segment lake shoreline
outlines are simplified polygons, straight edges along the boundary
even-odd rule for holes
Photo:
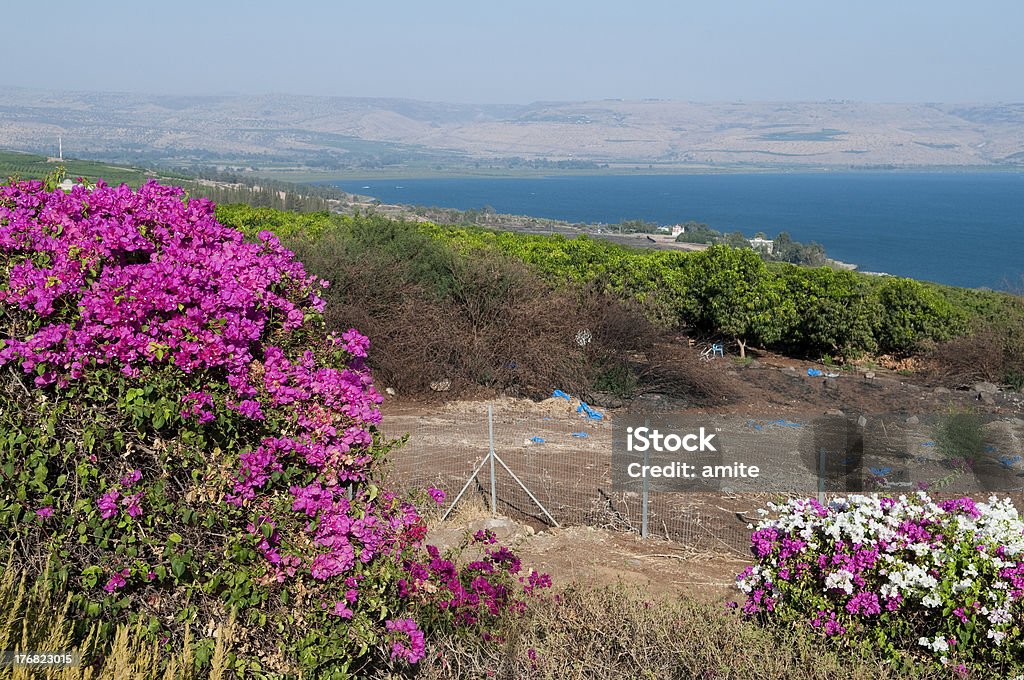
[[[856,175],[868,173],[914,174],[984,174],[989,173],[1024,174],[1024,165],[1008,166],[901,166],[897,167],[847,166],[660,166],[648,167],[620,165],[612,167],[587,169],[563,169],[541,168],[531,171],[521,168],[502,169],[446,168],[431,171],[418,168],[372,172],[364,170],[316,172],[294,171],[267,171],[258,173],[270,179],[316,185],[329,185],[342,182],[453,179],[555,179],[571,177],[630,177],[670,175],[691,176],[824,174],[845,174]]]
[[[1018,238],[1024,226],[1024,173],[928,173],[859,171],[846,173],[783,173],[710,175],[628,175],[534,179],[505,179],[365,180],[334,183],[349,193],[375,196],[383,203],[410,207],[403,210],[440,222],[464,221],[487,227],[543,232],[557,231],[580,232],[636,220],[663,226],[699,222],[723,234],[740,232],[748,239],[762,231],[770,239],[785,231],[796,243],[820,243],[833,261],[855,264],[861,270],[968,288],[1015,289],[1024,274]],[[498,223],[492,215],[519,215],[514,226]]]

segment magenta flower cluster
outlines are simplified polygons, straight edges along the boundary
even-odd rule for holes
[[[752,532],[751,549],[757,561],[736,578],[746,596],[742,609],[747,616],[801,622],[826,637],[885,637],[895,647],[921,653],[942,664],[951,664],[954,657],[972,661],[997,661],[1018,655],[1022,648],[1021,631],[1014,624],[1024,613],[1024,524],[1010,500],[993,498],[984,504],[967,497],[938,501],[921,492],[909,497],[854,496],[836,499],[825,507],[812,500],[793,500],[781,505],[772,504]]]
[[[122,569],[120,571],[113,573],[104,586],[104,592],[112,593],[119,589],[124,587],[127,583],[126,579],[129,575],[129,569]]]
[[[119,505],[129,517],[136,518],[142,515],[141,501],[143,492],[126,493],[141,477],[141,470],[134,470],[121,478],[116,486],[111,488],[97,500],[96,504],[103,519],[111,519],[117,515]]]
[[[66,384],[94,366],[112,366],[130,377],[139,377],[148,366],[169,364],[188,374],[224,375],[230,390],[222,406],[252,420],[263,420],[265,408],[280,408],[293,423],[290,436],[265,437],[254,450],[241,454],[239,475],[229,500],[239,505],[251,500],[286,458],[302,460],[323,475],[323,493],[332,497],[322,508],[342,508],[343,483],[364,480],[372,457],[365,451],[373,439],[368,428],[378,423],[380,397],[363,362],[369,342],[354,329],[326,341],[326,351],[347,352],[348,366],[320,366],[311,348],[293,362],[282,347],[267,342],[270,337],[285,337],[324,308],[319,292],[327,283],[309,275],[269,231],[260,233],[255,244],[216,221],[212,202],[183,199],[182,190],[150,182],[139,188],[77,185],[69,192],[45,192],[42,182],[24,182],[0,187],[0,262],[9,274],[7,282],[0,281],[0,304],[19,309],[33,320],[34,331],[27,337],[0,338],[0,366],[16,361],[24,371],[37,373],[36,384]],[[181,417],[203,425],[213,420],[218,407],[214,393],[196,389],[181,395]],[[123,489],[112,488],[95,501],[103,519],[114,518],[119,502],[133,518],[141,512],[138,495],[122,496]]]
[[[305,571],[333,595],[322,602],[327,613],[353,621],[361,607],[382,607],[377,591],[364,599],[359,588],[372,564],[410,575],[398,583],[399,596],[422,601],[431,592],[426,583],[443,588],[441,606],[471,624],[482,611],[493,615],[521,604],[510,586],[494,574],[519,574],[519,560],[504,548],[486,548],[484,559],[461,570],[432,550],[425,565],[415,557],[427,528],[413,505],[367,483],[374,460],[374,436],[381,400],[365,363],[370,341],[353,328],[334,337],[319,331],[325,282],[310,275],[272,233],[261,232],[254,243],[216,221],[212,202],[185,199],[181,190],[150,182],[135,191],[126,186],[75,186],[70,192],[46,191],[39,181],[0,186],[0,278],[0,312],[10,310],[19,316],[19,337],[0,337],[0,366],[14,365],[35,376],[37,388],[58,390],[96,370],[117,370],[132,384],[144,384],[155,371],[178,371],[182,393],[173,395],[182,424],[209,429],[222,418],[241,418],[256,435],[241,452],[224,501],[247,511],[246,533],[267,566],[261,584],[282,584]],[[104,485],[92,503],[102,520],[115,521],[121,513],[135,519],[143,514],[142,472],[135,469]],[[392,658],[414,663],[424,656],[424,638],[414,619],[395,617],[402,607],[388,602],[385,629],[366,639],[390,641]],[[104,588],[109,594],[129,586],[133,571],[116,567]],[[275,483],[286,470],[298,467],[310,482],[285,488]],[[551,585],[549,577],[533,573],[519,579],[526,593]],[[272,495],[285,492],[292,514],[271,516]],[[137,569],[140,583],[152,581],[157,575],[148,565]],[[441,504],[445,494],[432,488],[429,497]],[[52,515],[52,507],[36,511],[42,520]]]
[[[411,664],[416,663],[425,657],[425,645],[424,636],[412,618],[387,620],[386,625],[386,630],[397,638],[392,644],[391,659],[401,658]]]
[[[408,578],[398,582],[402,596],[428,599],[433,605],[446,612],[460,625],[473,625],[490,621],[503,614],[522,612],[526,605],[525,597],[533,596],[540,590],[551,587],[551,576],[533,571],[523,577],[521,561],[506,546],[491,547],[497,542],[491,531],[481,531],[474,534],[473,541],[483,552],[482,559],[470,562],[462,568],[457,567],[454,561],[442,555],[436,546],[426,546],[428,560],[407,562]]]
[[[243,382],[256,345],[274,324],[285,330],[300,328],[307,310],[322,310],[323,302],[316,292],[322,282],[308,274],[270,232],[262,232],[257,243],[246,242],[241,233],[216,223],[213,204],[204,200],[182,200],[182,190],[150,182],[140,188],[77,185],[70,193],[44,191],[42,182],[24,182],[0,187],[0,257],[5,263],[9,278],[0,289],[0,302],[36,314],[39,324],[30,338],[6,338],[0,353],[0,365],[17,360],[26,372],[45,367],[35,381],[41,385],[76,378],[93,365],[116,365],[125,375],[136,376],[144,365],[169,361],[186,373],[219,367]]]

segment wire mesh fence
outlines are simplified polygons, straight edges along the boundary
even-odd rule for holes
[[[408,435],[407,442],[393,453],[386,474],[398,488],[440,488],[450,504],[469,482],[464,499],[476,495],[487,505],[491,497],[490,460],[486,460],[492,445],[497,458],[493,482],[498,513],[538,525],[581,525],[640,533],[645,523],[649,535],[660,536],[698,550],[730,551],[747,554],[749,543],[747,520],[736,508],[753,507],[751,498],[730,504],[720,496],[651,492],[646,494],[646,524],[643,519],[645,494],[612,491],[612,423],[608,415],[596,420],[576,411],[576,404],[556,397],[537,404],[513,400],[493,404],[493,430],[489,426],[488,403],[461,403],[431,414],[392,412],[384,419],[384,435],[395,438]],[[470,479],[479,466],[479,474]]]

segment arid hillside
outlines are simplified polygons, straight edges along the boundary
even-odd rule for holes
[[[302,167],[331,171],[411,166],[436,170],[499,161],[518,163],[534,161],[588,165],[717,168],[1012,166],[1024,162],[1024,105],[884,104],[845,101],[702,103],[658,100],[537,103],[527,105],[479,106],[405,100],[272,95],[183,97],[128,94],[58,92],[15,88],[6,91],[0,106],[0,148],[53,153],[60,135],[66,153],[105,159],[241,163],[270,167]]]

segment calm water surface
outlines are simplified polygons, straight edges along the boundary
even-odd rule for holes
[[[796,241],[819,241],[831,257],[856,264],[864,271],[878,271],[960,286],[1002,288],[1024,284],[1024,173],[827,173],[561,177],[554,178],[448,179],[345,181],[336,184],[344,190],[374,196],[384,202],[466,209],[491,206],[499,212],[538,216],[575,222],[612,223],[627,219],[641,219],[665,225],[695,219],[723,232],[739,230],[750,236],[761,230],[771,236],[787,230]]]

